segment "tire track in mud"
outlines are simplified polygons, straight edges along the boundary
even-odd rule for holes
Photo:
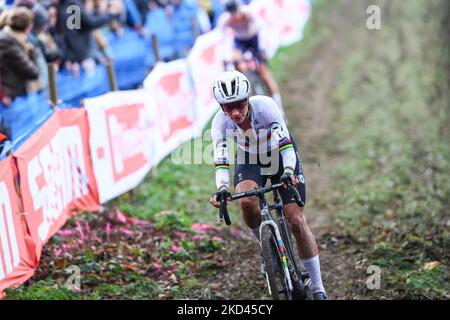
[[[290,127],[301,147],[300,153],[305,166],[305,173],[307,181],[307,187],[308,203],[305,209],[305,215],[318,243],[324,284],[330,299],[363,299],[355,288],[363,286],[365,281],[365,276],[361,277],[361,272],[354,273],[358,267],[358,262],[355,257],[355,253],[362,252],[363,248],[351,239],[339,235],[334,226],[330,224],[329,219],[334,213],[328,203],[336,193],[333,187],[332,173],[335,161],[340,157],[330,151],[330,138],[333,134],[334,119],[337,113],[334,107],[332,95],[334,91],[342,65],[346,57],[360,45],[356,28],[364,28],[366,19],[365,13],[367,6],[365,2],[356,2],[349,0],[341,0],[324,9],[329,12],[313,16],[313,24],[329,34],[311,49],[311,58],[299,61],[293,60],[287,70],[294,70],[297,75],[286,79],[283,83],[286,109],[291,123],[298,123],[298,127]]]

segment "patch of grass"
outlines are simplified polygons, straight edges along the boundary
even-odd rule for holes
[[[98,300],[103,299],[129,299],[133,300],[146,299],[153,299],[157,298],[160,291],[158,288],[158,284],[154,281],[137,276],[133,281],[124,285],[120,285],[112,283],[103,283],[98,286],[87,295],[88,299]]]
[[[405,298],[430,297],[442,297],[449,289],[449,282],[443,274],[449,274],[448,237],[448,209],[450,202],[450,143],[446,136],[442,136],[443,128],[448,127],[448,119],[444,116],[448,111],[450,103],[447,84],[440,75],[444,51],[439,34],[439,22],[442,16],[437,5],[420,2],[406,8],[397,2],[380,1],[385,9],[389,7],[391,19],[386,18],[384,30],[368,35],[366,31],[360,31],[362,37],[371,37],[364,50],[357,52],[348,58],[343,68],[334,96],[339,114],[334,131],[335,150],[344,155],[345,160],[338,164],[335,171],[339,198],[333,205],[338,209],[334,221],[345,232],[369,244],[372,248],[368,255],[371,263],[384,267],[386,287],[391,297]],[[438,271],[427,272],[420,269],[424,262],[438,260],[443,262]],[[430,12],[434,13],[434,22],[430,24],[420,20]]]
[[[75,291],[72,291],[69,287],[65,285],[61,285],[50,279],[39,281],[30,286],[21,286],[15,289],[7,289],[6,292],[7,298],[13,300],[77,300],[81,299],[81,294]]]
[[[185,281],[180,285],[175,285],[169,288],[169,294],[175,299],[212,299],[209,291],[204,284],[199,283],[196,279],[190,278],[189,280]]]
[[[161,212],[156,214],[154,219],[157,227],[162,229],[173,230],[177,230],[189,232],[191,228],[192,223],[190,218],[183,212]]]

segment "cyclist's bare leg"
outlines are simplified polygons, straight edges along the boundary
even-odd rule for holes
[[[245,69],[242,64],[242,51],[236,48],[234,48],[233,51],[233,60],[235,67],[236,70],[242,73],[246,72],[245,71]]]
[[[318,255],[318,249],[316,241],[312,233],[307,224],[304,214],[304,208],[298,206],[294,203],[291,203],[284,206],[284,211],[290,227],[296,239],[298,251],[299,255],[301,259],[307,259],[312,257]]]
[[[250,229],[254,229],[258,227],[261,223],[261,219],[259,205],[259,201],[257,197],[249,197],[245,198],[239,199],[239,203],[243,219],[246,224]],[[255,181],[249,180],[244,180],[236,185],[235,190],[236,193],[244,192],[256,188],[260,187]]]
[[[267,64],[261,62],[258,66],[257,72],[265,86],[266,86],[268,90],[270,95],[272,96],[277,93],[279,93],[279,88],[270,71]]]
[[[267,64],[263,63],[260,63],[258,67],[257,72],[263,83],[265,85],[269,92],[270,96],[272,96],[279,107],[284,117],[284,111],[281,97],[279,88]]]
[[[325,290],[323,286],[321,274],[317,243],[313,235],[306,222],[304,215],[304,210],[302,207],[298,207],[295,203],[284,205],[284,211],[297,243],[298,253],[309,275],[312,284],[311,289],[313,294],[320,292],[324,294]]]

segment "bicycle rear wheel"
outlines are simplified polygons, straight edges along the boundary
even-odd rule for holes
[[[274,300],[292,300],[292,294],[287,284],[283,268],[282,256],[279,250],[276,237],[274,232],[270,226],[266,225],[261,229],[261,237],[262,253],[265,265],[265,270],[271,295]]]

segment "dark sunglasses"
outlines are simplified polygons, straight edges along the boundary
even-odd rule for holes
[[[248,100],[246,99],[243,100],[231,103],[226,104],[222,104],[222,109],[223,107],[224,111],[229,113],[231,112],[235,109],[241,110],[245,108],[248,104]]]

